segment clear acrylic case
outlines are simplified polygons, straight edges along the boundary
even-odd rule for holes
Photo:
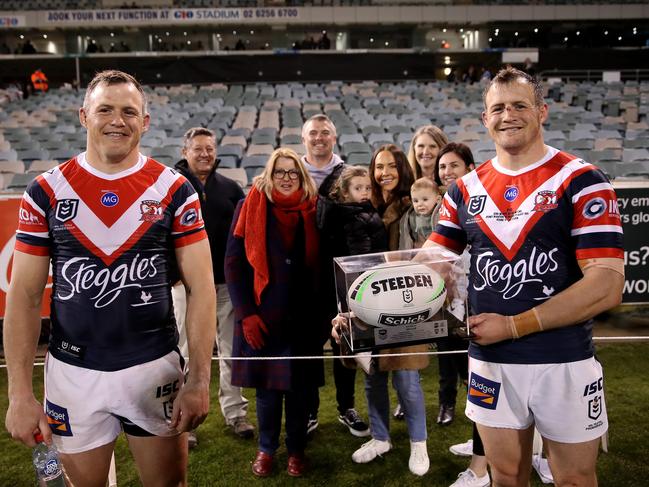
[[[385,252],[355,256],[333,258],[339,312],[348,317],[347,326],[341,327],[341,349],[348,354],[432,342],[439,338],[453,335],[468,339],[467,325],[466,278],[464,265],[459,255],[439,247]],[[413,300],[412,287],[427,287],[433,284],[425,276],[427,269],[431,269],[444,280],[446,296],[440,308],[433,313],[435,305],[426,312],[426,305],[420,302],[412,304],[418,308],[412,310],[408,309],[407,299]],[[376,311],[365,309],[365,321],[359,318],[359,309],[355,302],[349,302],[356,297],[355,291],[368,293],[376,291],[374,302],[378,302]],[[391,291],[390,299],[381,300],[381,291]],[[400,310],[393,310],[387,302],[398,304]],[[392,278],[378,279],[383,276],[397,276]],[[355,282],[361,275],[365,276]]]

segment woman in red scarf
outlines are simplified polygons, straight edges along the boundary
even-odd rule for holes
[[[256,388],[259,448],[252,466],[253,474],[264,477],[270,474],[281,431],[282,407],[286,408],[286,445],[288,453],[288,475],[301,476],[305,469],[305,457],[307,413],[305,390],[324,384],[324,373],[321,360],[290,360],[292,356],[319,355],[327,331],[310,318],[318,305],[318,238],[315,221],[315,202],[317,191],[312,179],[295,152],[281,148],[274,151],[260,176],[255,179],[251,191],[236,209],[226,251],[225,275],[234,308],[236,322],[233,345],[233,357],[287,357],[270,360],[233,360],[232,385]]]

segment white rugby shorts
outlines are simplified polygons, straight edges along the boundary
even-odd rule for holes
[[[45,402],[44,407],[53,435],[54,442],[59,451],[70,454],[87,451],[112,442],[121,431],[138,436],[172,436],[179,433],[169,427],[172,411],[172,404],[184,381],[183,360],[177,350],[172,352],[155,360],[117,371],[107,372],[83,368],[65,363],[48,354],[45,365]]]
[[[603,435],[608,429],[608,424],[603,387],[603,374],[601,364],[594,358],[568,363],[546,364],[505,364],[485,362],[473,358],[469,359],[469,388],[465,412],[467,417],[479,424],[497,428],[525,429],[534,424],[543,437],[562,443],[580,443],[595,439]]]

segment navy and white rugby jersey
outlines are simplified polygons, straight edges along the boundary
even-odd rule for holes
[[[51,257],[53,281],[51,304],[52,330],[48,349],[55,357],[70,364],[97,370],[117,370],[152,360],[166,354],[176,346],[177,336],[169,283],[177,276],[174,249],[206,238],[198,198],[190,183],[177,172],[141,155],[137,164],[128,170],[112,175],[101,173],[87,163],[85,153],[37,177],[25,191],[19,212],[16,250],[30,254]]]
[[[429,239],[459,253],[469,244],[470,248],[469,301],[474,314],[493,312],[505,315],[515,315],[530,309],[560,292],[579,280],[583,276],[576,260],[606,257],[623,258],[621,221],[614,189],[602,172],[595,167],[572,155],[549,148],[547,155],[535,164],[517,171],[511,171],[499,165],[497,159],[486,162],[457,181],[445,195],[439,223]],[[585,359],[593,355],[592,324],[588,322],[537,333],[487,346],[471,344],[470,355],[481,360],[500,363],[561,363]]]

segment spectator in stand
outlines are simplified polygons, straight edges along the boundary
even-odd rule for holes
[[[43,93],[43,94],[47,92],[49,88],[48,79],[44,73],[41,68],[37,68],[31,75],[31,80],[34,92],[35,93]]]

